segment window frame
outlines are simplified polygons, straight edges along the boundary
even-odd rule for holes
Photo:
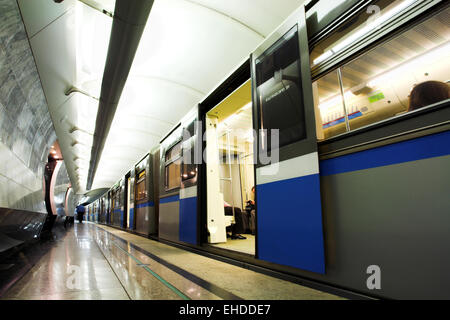
[[[298,40],[300,30],[298,24],[297,24],[291,28],[260,55],[255,60],[255,92],[259,98],[261,93],[259,88],[272,78],[263,80],[259,83],[263,75],[261,74],[262,70],[258,69],[259,65],[263,64],[265,60],[270,58],[273,54],[281,49],[291,41],[295,43],[298,55],[298,59],[293,62],[298,75],[298,87],[296,87],[302,107],[300,111],[301,114],[295,126],[280,128],[279,134],[281,139],[282,130],[287,133],[294,128],[298,129],[300,135],[293,140],[288,141],[285,143],[280,143],[278,147],[280,149],[303,140],[307,139],[305,108],[305,103],[303,95],[303,87],[304,85],[301,80],[302,74],[300,52],[300,46]],[[256,105],[258,113],[256,126],[260,130],[266,130],[267,135],[266,140],[267,146],[264,148],[269,155],[273,151],[271,150],[270,131],[276,128],[268,128],[264,126],[264,122],[267,112],[268,112],[266,104],[266,110],[258,97]],[[260,132],[258,135],[258,142],[262,139]],[[289,90],[283,85],[285,91]],[[280,92],[277,96],[282,94]]]
[[[178,139],[177,141],[172,144],[168,147],[164,153],[164,188],[166,192],[176,190],[181,188],[182,177],[181,176],[182,156],[183,152],[182,143],[182,139]],[[168,187],[168,167],[176,162],[176,161],[180,161],[180,175],[179,177],[180,181],[178,186],[171,188]],[[177,156],[174,157],[167,161],[167,157],[168,153],[178,145],[180,146],[180,150]]]
[[[141,175],[143,172],[143,176],[142,176],[136,180],[136,186],[135,190],[136,194],[135,197],[136,201],[145,201],[148,197],[148,189],[146,193],[145,191],[145,196],[141,198],[139,198],[139,184],[143,183],[144,184],[144,188],[146,188],[147,174],[147,170],[145,169],[143,169],[137,176]]]

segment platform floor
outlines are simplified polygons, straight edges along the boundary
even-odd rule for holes
[[[295,299],[304,300],[343,299],[336,296],[229,264],[129,233],[105,226],[89,223],[77,224],[67,232],[66,236],[55,244],[49,251],[28,273],[6,292],[2,299],[94,300],[151,299],[161,300],[180,299],[225,299],[229,300],[240,299]]]

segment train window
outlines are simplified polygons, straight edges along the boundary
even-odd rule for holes
[[[194,162],[195,158],[195,154],[194,143],[196,136],[192,136],[187,140],[183,142],[182,150],[183,148],[181,175],[182,181],[186,181],[194,178],[197,174],[197,166]],[[193,122],[192,125],[185,129],[192,135],[191,132],[194,133]]]
[[[177,144],[170,148],[166,153],[165,161],[168,162],[169,162],[179,157],[180,156],[181,148],[181,143],[177,143]]]
[[[165,189],[168,190],[174,189],[180,187],[181,179],[181,141],[171,148],[166,152],[165,179]]]
[[[137,181],[136,192],[136,200],[142,200],[146,198],[147,198],[146,179],[146,175],[144,170],[140,175],[139,173],[139,180]]]
[[[340,89],[339,76],[336,70],[329,73],[314,83],[313,85],[317,90],[314,98],[319,100],[318,105],[320,113],[322,126],[324,134],[324,138],[328,138],[335,135],[346,132],[346,128],[344,107]]]
[[[319,89],[319,103],[325,136],[326,138],[345,131],[344,118],[335,119],[335,109],[346,111],[350,131],[412,110],[421,107],[442,101],[450,98],[450,91],[448,81],[450,77],[450,7],[388,41],[383,43],[315,82]],[[340,93],[330,97],[324,89],[327,82],[326,77],[336,77],[336,71],[341,74],[343,97]]]
[[[293,29],[264,53],[256,61],[256,79],[258,108],[259,112],[259,128],[268,130],[275,129],[279,129],[279,146],[281,147],[306,138],[306,132],[304,110],[302,102],[300,76],[299,54],[298,33],[296,28]],[[270,133],[267,134],[267,144],[265,147],[263,138],[262,148],[270,152]]]
[[[166,190],[169,190],[174,189],[180,187],[181,178],[180,175],[180,167],[179,160],[177,160],[166,166]]]

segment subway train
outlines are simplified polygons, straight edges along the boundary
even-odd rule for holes
[[[410,91],[415,85],[432,80],[448,86],[450,78],[450,6],[446,1],[371,1],[370,11],[366,1],[334,2],[332,11],[319,0],[297,10],[204,99],[182,118],[174,128],[104,195],[88,206],[87,220],[112,226],[193,251],[280,275],[311,286],[364,296],[387,298],[450,298],[450,196],[450,97],[437,97],[433,103],[410,112]],[[379,285],[369,284],[374,266],[381,276]]]

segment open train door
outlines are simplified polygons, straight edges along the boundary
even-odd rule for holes
[[[256,253],[258,259],[319,273],[325,273],[325,265],[318,151],[307,34],[304,8],[302,5],[286,22],[252,53],[252,78],[253,120],[257,143],[253,143],[256,157],[256,206],[257,238]]]

